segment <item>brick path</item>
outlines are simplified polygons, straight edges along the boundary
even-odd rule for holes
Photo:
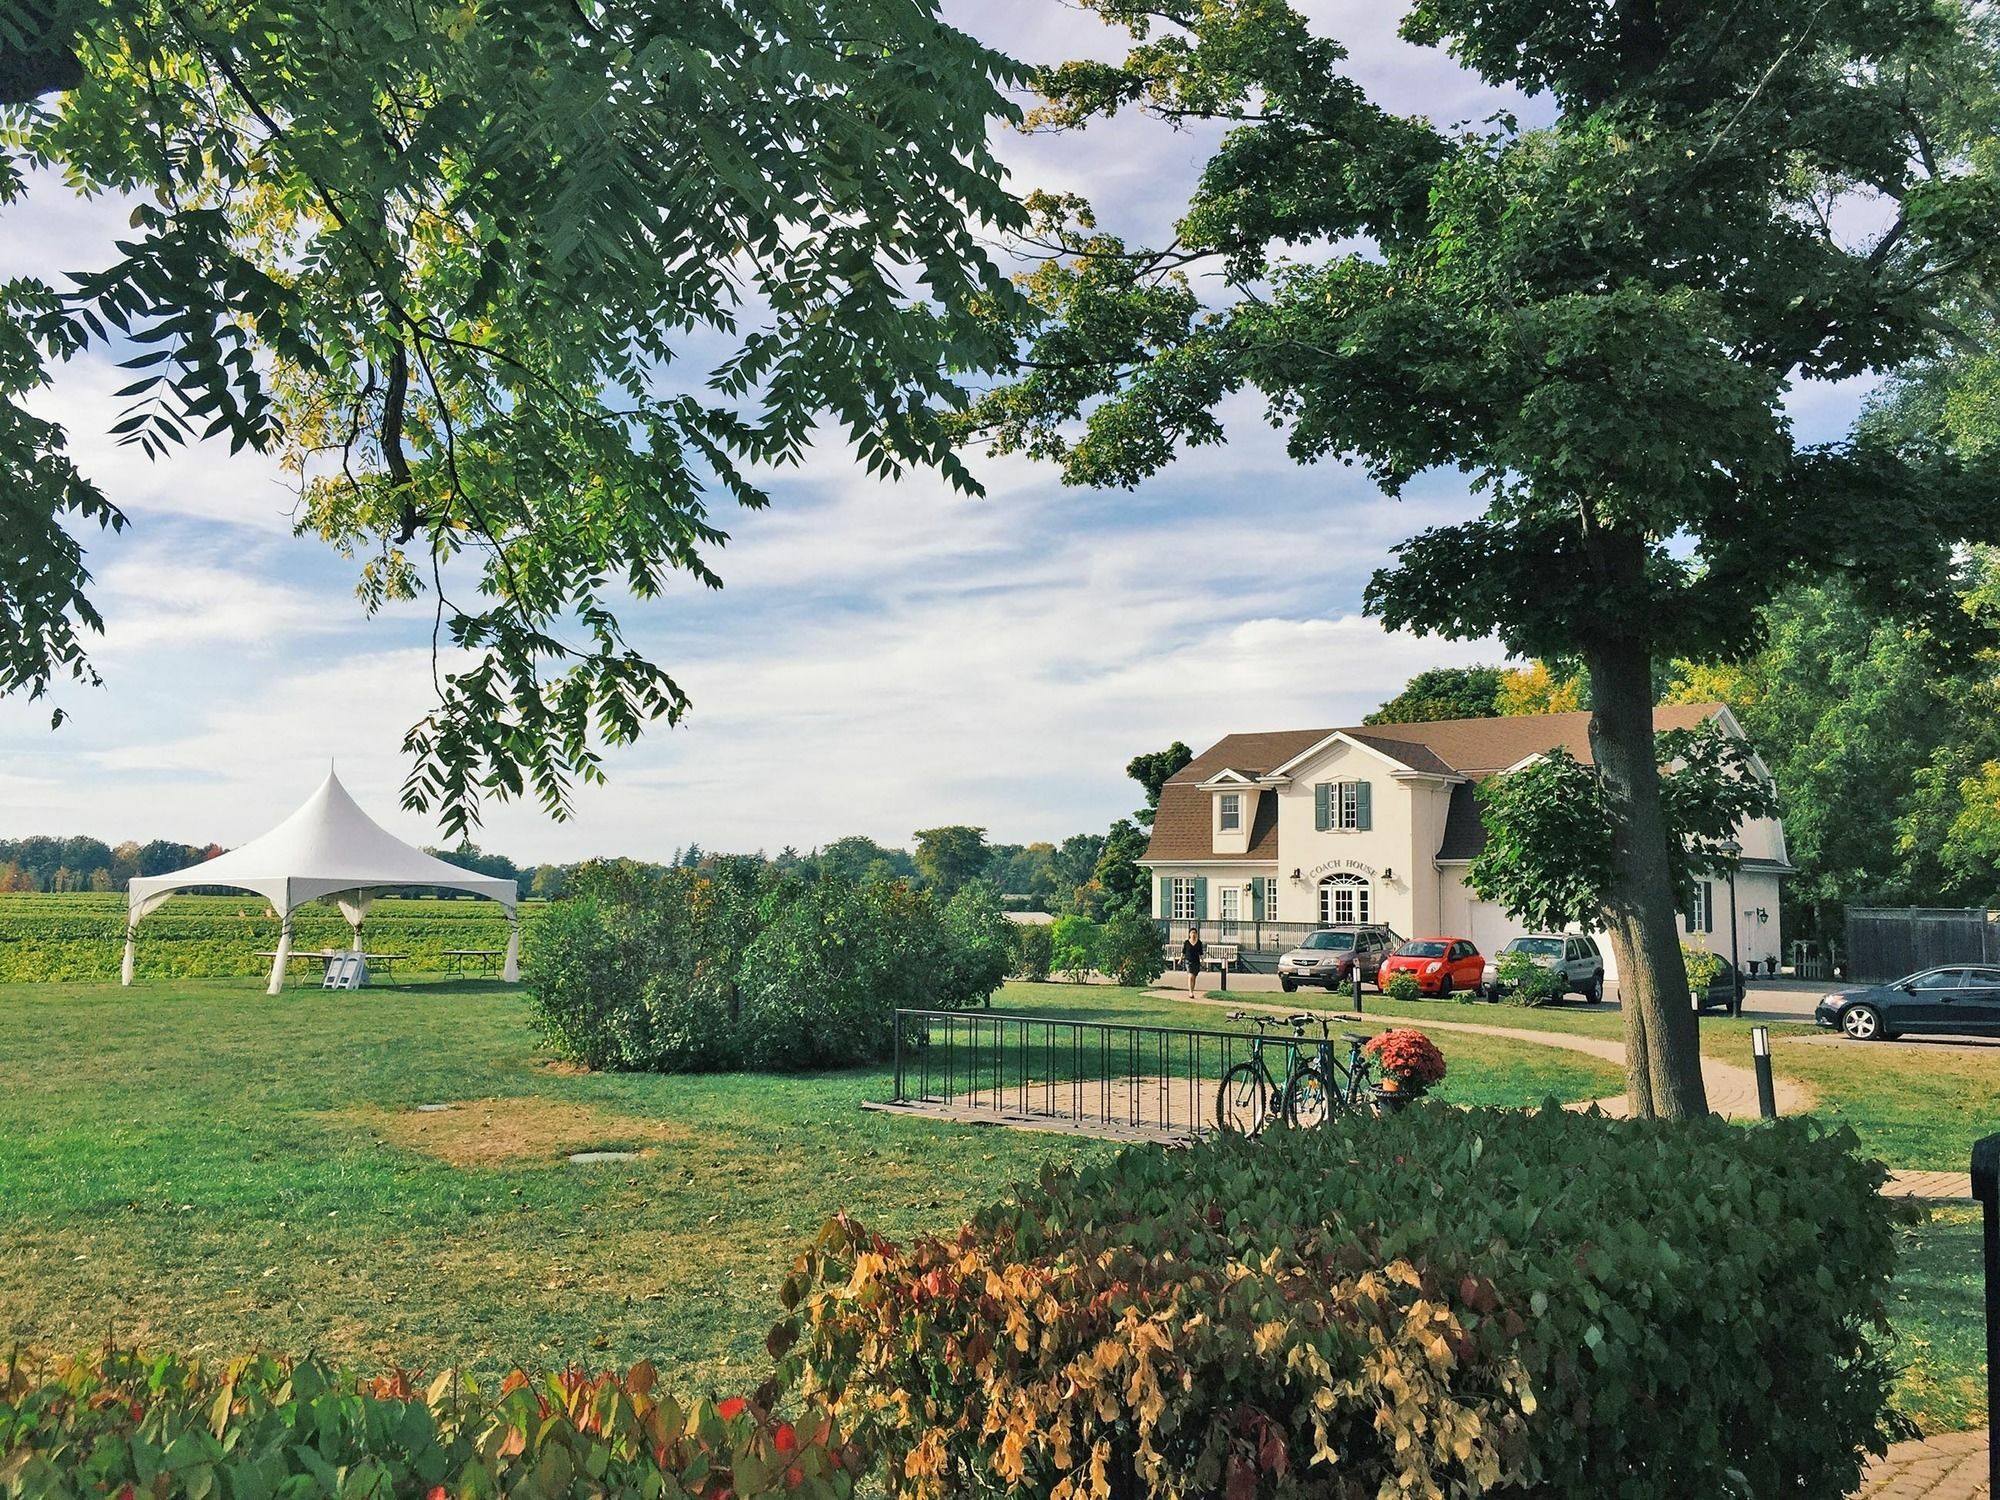
[[[1893,1445],[1886,1456],[1871,1462],[1854,1500],[1993,1500],[1988,1478],[1988,1448],[1984,1431],[1943,1434],[1923,1440]]]
[[[1892,1171],[1882,1191],[1884,1196],[1912,1198],[1937,1201],[1969,1200],[1973,1197],[1969,1173],[1938,1171],[1899,1171]]]

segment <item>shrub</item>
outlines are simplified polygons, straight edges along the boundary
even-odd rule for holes
[[[859,885],[834,877],[811,882],[782,876],[760,861],[722,859],[700,869],[647,870],[624,864],[585,866],[572,879],[576,894],[535,932],[523,972],[545,1040],[561,1054],[592,1067],[637,1070],[800,1069],[851,1065],[887,1057],[893,1049],[893,1017],[896,1009],[956,1008],[984,1001],[1000,981],[1000,962],[975,895],[954,922],[929,894],[892,879]]]
[[[1098,963],[1119,985],[1133,986],[1150,984],[1159,978],[1165,969],[1165,947],[1159,928],[1148,918],[1128,911],[1114,914],[1101,929]]]
[[[1447,1070],[1444,1055],[1423,1032],[1407,1028],[1396,1028],[1377,1034],[1368,1041],[1364,1050],[1375,1059],[1384,1076],[1395,1080],[1405,1088],[1426,1089],[1444,1080]]]
[[[1880,1451],[1892,1367],[1871,1342],[1893,1256],[1892,1207],[1878,1196],[1884,1169],[1860,1155],[1852,1134],[1793,1119],[1748,1131],[1719,1121],[1618,1121],[1549,1107],[1542,1112],[1420,1111],[1205,1142],[1189,1149],[1135,1148],[1079,1171],[1051,1169],[954,1235],[895,1246],[845,1217],[827,1227],[784,1286],[788,1317],[771,1336],[785,1379],[879,1453],[896,1500],[1009,1495],[1082,1500],[1120,1471],[1161,1499],[1456,1494],[1679,1500],[1692,1496],[1849,1494],[1866,1450]]]
[[[1082,983],[1099,963],[1100,930],[1090,918],[1079,913],[1058,917],[1051,930],[1052,968],[1073,982]]]
[[[1509,1003],[1526,1007],[1537,1007],[1559,1002],[1565,993],[1562,979],[1553,968],[1540,966],[1527,952],[1516,949],[1502,954],[1496,966],[1497,976],[1503,995]]]
[[[1722,971],[1722,960],[1720,956],[1704,948],[1692,947],[1684,944],[1681,949],[1690,995],[1700,994],[1705,996],[1710,985],[1718,978]]]
[[[596,1376],[574,1369],[536,1381],[516,1370],[490,1399],[448,1374],[421,1388],[409,1371],[365,1381],[317,1363],[253,1356],[213,1371],[188,1361],[113,1351],[48,1365],[0,1364],[0,1492],[13,1497],[143,1495],[150,1500],[249,1500],[253,1497],[323,1500],[365,1495],[489,1500],[494,1496],[660,1500],[670,1496],[847,1500],[860,1454],[839,1445],[825,1419],[787,1423],[741,1398],[683,1404],[657,1391],[651,1365]]]
[[[1053,937],[1052,924],[1042,923],[1033,924],[1015,923],[1011,932],[1012,972],[1016,977],[1037,982],[1049,980],[1053,967]]]
[[[1391,999],[1405,1003],[1417,1001],[1422,997],[1418,980],[1415,975],[1406,970],[1397,970],[1392,973],[1383,988],[1385,994]]]

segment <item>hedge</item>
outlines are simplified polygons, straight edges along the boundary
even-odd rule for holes
[[[592,1068],[647,1071],[796,1070],[849,1066],[890,1056],[896,1009],[953,1009],[986,1002],[1005,976],[1005,919],[996,900],[963,892],[947,907],[901,881],[801,880],[754,859],[725,858],[702,870],[653,871],[617,862],[582,866],[571,877],[571,894],[543,918],[527,943],[523,976],[544,1040],[562,1055]]]
[[[1125,1491],[1179,1500],[1479,1494],[1643,1500],[1850,1493],[1866,1453],[1882,1451],[1891,1366],[1871,1342],[1893,1258],[1892,1209],[1878,1194],[1884,1169],[1858,1155],[1853,1135],[1794,1120],[1747,1131],[1720,1122],[1617,1121],[1550,1108],[1535,1115],[1431,1108],[1177,1150],[1138,1147],[1080,1172],[1049,1172],[948,1239],[922,1237],[901,1248],[846,1218],[829,1225],[784,1286],[788,1316],[771,1338],[787,1381],[883,1457],[891,1494],[913,1500],[962,1495],[1076,1498]]]
[[[793,1425],[740,1398],[684,1404],[656,1389],[657,1373],[645,1363],[623,1373],[560,1372],[537,1380],[515,1371],[490,1399],[448,1374],[425,1385],[408,1371],[366,1381],[313,1362],[252,1356],[215,1370],[182,1359],[110,1351],[40,1366],[17,1358],[0,1366],[0,1495],[9,1500],[138,1500],[342,1500],[366,1496],[437,1500],[672,1500],[749,1500],[782,1495],[801,1500],[848,1500],[860,1464],[858,1452],[841,1444],[824,1418]]]

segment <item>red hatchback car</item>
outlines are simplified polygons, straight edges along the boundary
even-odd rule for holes
[[[1456,989],[1477,991],[1483,979],[1484,959],[1472,941],[1461,937],[1426,937],[1406,942],[1381,964],[1377,983],[1385,989],[1396,972],[1408,972],[1416,978],[1420,993],[1427,996],[1447,997]]]

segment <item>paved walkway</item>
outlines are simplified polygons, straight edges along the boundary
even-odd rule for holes
[[[1438,1020],[1426,1017],[1419,1021],[1398,1018],[1395,1024],[1425,1031],[1455,1031],[1554,1047],[1587,1055],[1624,1067],[1625,1051],[1622,1040],[1556,1031]],[[1712,1111],[1730,1118],[1756,1118],[1759,1114],[1755,1072],[1750,1068],[1705,1057],[1702,1061],[1704,1083]],[[1775,1103],[1780,1114],[1802,1113],[1810,1108],[1814,1098],[1804,1086],[1781,1077],[1774,1080]],[[1265,1005],[1247,1001],[1221,1001],[1195,997],[1193,1004],[1285,1014],[1297,1007]],[[1622,1093],[1593,1101],[1606,1114],[1622,1118],[1627,1112],[1627,1101]],[[1328,1013],[1328,1019],[1359,1025],[1378,1025],[1384,1018]],[[1151,993],[1188,1002],[1185,993],[1161,988]]]
[[[1893,1445],[1887,1455],[1870,1463],[1854,1500],[1993,1500],[1989,1480],[1987,1435],[1982,1431],[1942,1434],[1931,1438]]]

